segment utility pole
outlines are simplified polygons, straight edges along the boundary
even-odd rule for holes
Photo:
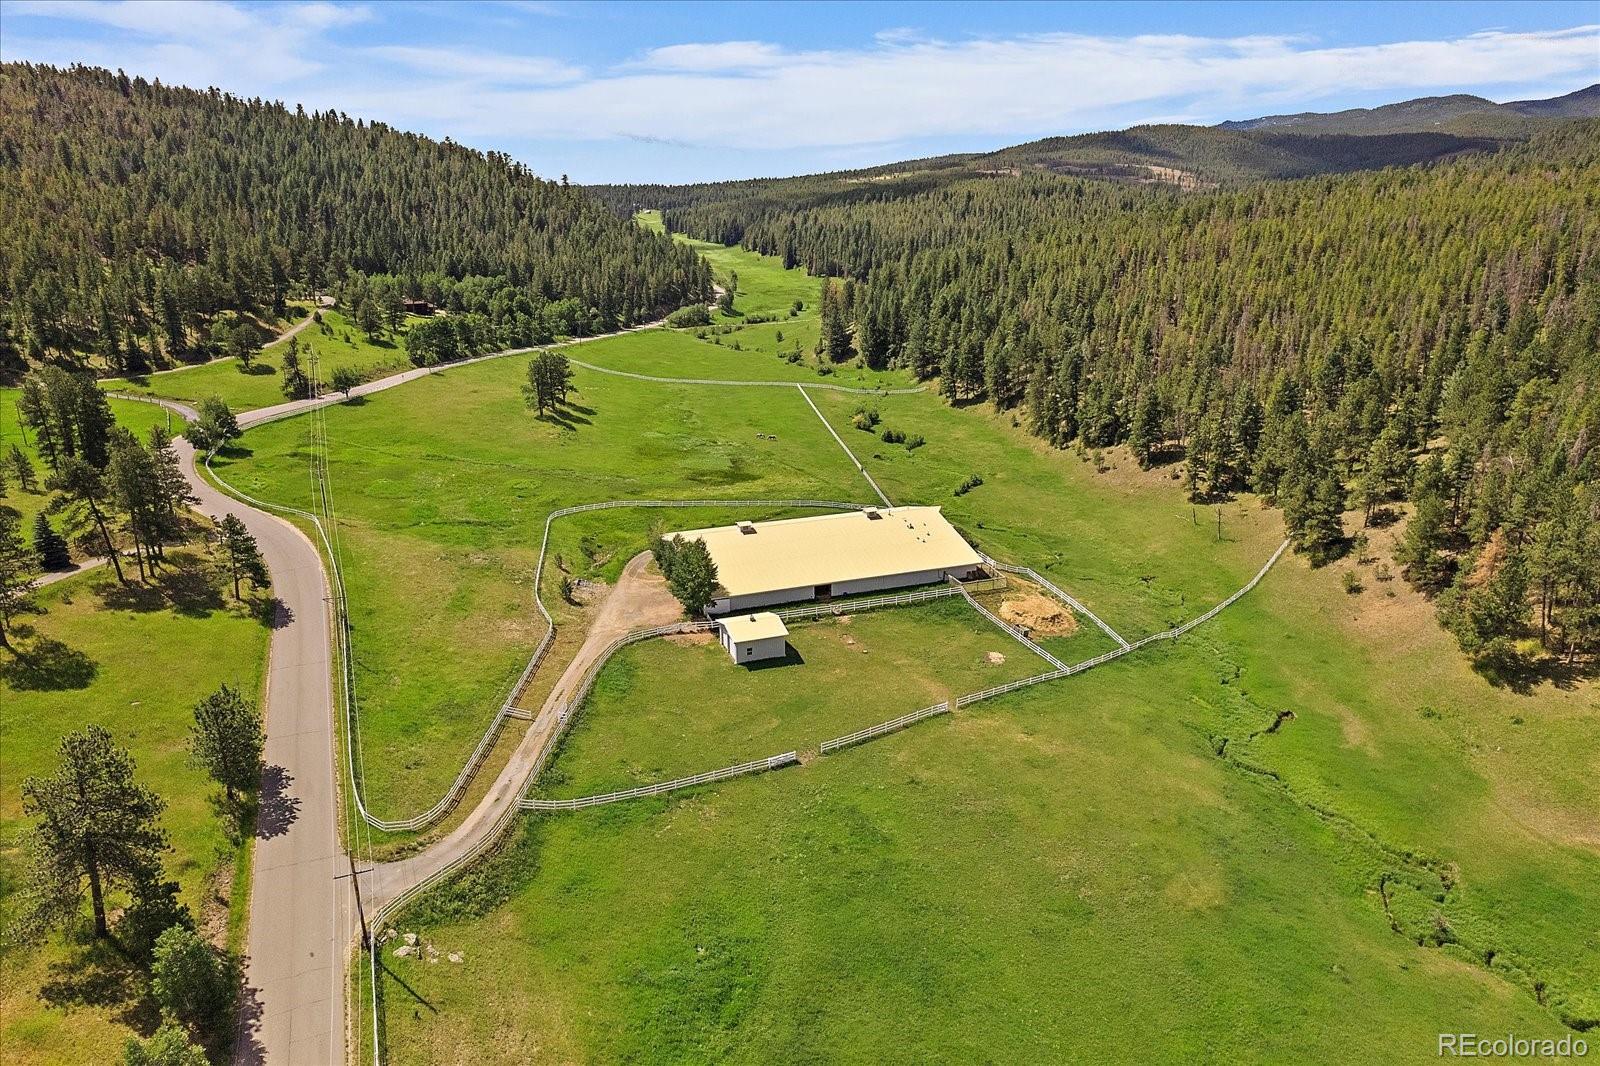
[[[1220,506],[1216,511],[1217,527],[1216,540],[1221,543],[1222,540],[1222,514]]]
[[[371,939],[364,912],[359,883],[359,879],[354,862],[353,856],[347,853],[351,875],[362,933],[362,945],[364,949],[371,950]]]

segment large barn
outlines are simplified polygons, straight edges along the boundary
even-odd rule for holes
[[[721,615],[785,603],[867,593],[943,581],[947,578],[966,579],[982,569],[982,558],[943,516],[939,507],[917,506],[854,511],[772,522],[741,522],[731,526],[685,531],[669,535],[703,542],[716,565],[719,583],[718,596],[707,608],[708,614]]]

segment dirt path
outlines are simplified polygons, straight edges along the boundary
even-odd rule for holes
[[[483,843],[494,838],[507,815],[514,813],[531,774],[537,768],[561,730],[564,706],[584,675],[614,641],[632,629],[666,624],[681,617],[681,609],[660,576],[648,571],[649,551],[632,558],[596,613],[584,641],[555,684],[514,753],[482,800],[453,831],[421,852],[399,860],[378,864],[362,877],[363,893],[369,912],[377,911],[449,868],[472,857]]]
[[[304,330],[314,321],[314,317],[318,308],[312,307],[300,321],[285,330],[263,345],[263,349],[274,347],[287,341]]]

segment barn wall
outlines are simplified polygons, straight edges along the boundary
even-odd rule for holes
[[[742,663],[749,663],[784,657],[787,653],[787,637],[778,636],[744,643],[737,645],[738,654],[736,661]]]

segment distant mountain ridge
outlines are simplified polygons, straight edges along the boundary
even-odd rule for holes
[[[1140,185],[1168,185],[1189,191],[1253,181],[1290,179],[1438,162],[1469,153],[1488,152],[1526,140],[1555,122],[1600,117],[1599,83],[1563,96],[1498,104],[1471,94],[1421,98],[1369,109],[1267,116],[1206,126],[1167,124],[1047,138],[985,152],[951,154],[803,178],[763,178],[691,185],[598,185],[589,190],[623,216],[640,203],[669,208],[737,196],[787,182],[823,178],[836,182],[840,191],[890,182],[941,183],[974,175],[1000,175],[1039,171]]]
[[[1530,119],[1563,119],[1600,117],[1600,82],[1568,94],[1551,98],[1497,103],[1475,95],[1462,94],[1419,98],[1371,108],[1357,108],[1328,113],[1310,112],[1276,115],[1218,123],[1214,128],[1237,131],[1282,131],[1366,135],[1427,132],[1447,132],[1471,135],[1501,135],[1526,129]]]

